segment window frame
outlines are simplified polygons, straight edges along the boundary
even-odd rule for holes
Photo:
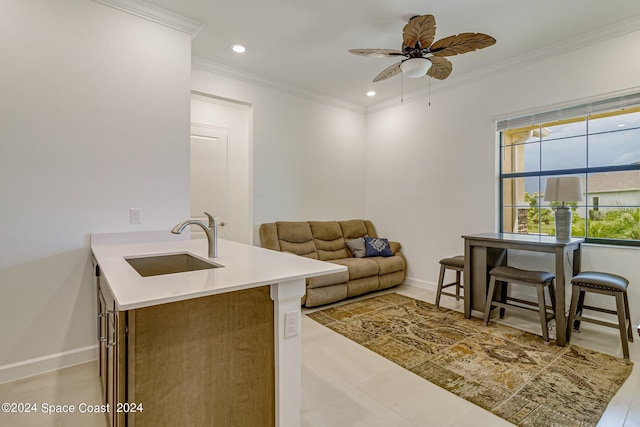
[[[581,119],[586,121],[586,144],[585,149],[588,156],[589,148],[589,137],[609,133],[613,131],[589,133],[589,121],[593,115],[597,118],[627,114],[640,111],[640,104],[621,108],[595,114],[577,114],[572,117],[565,117],[554,120],[540,121],[536,123],[522,124],[522,118],[499,122],[497,124],[499,158],[498,171],[499,195],[499,229],[500,233],[523,234],[516,231],[504,231],[505,211],[505,181],[509,179],[524,178],[536,178],[541,179],[551,176],[576,175],[584,176],[587,180],[587,187],[585,191],[585,199],[588,197],[588,175],[596,173],[640,171],[640,163],[634,163],[619,165],[588,167],[588,161],[584,167],[564,169],[542,170],[541,166],[538,170],[534,171],[512,172],[504,173],[503,150],[507,146],[503,144],[504,132],[524,127],[537,125],[541,127],[552,125],[570,119]],[[606,238],[596,238],[588,236],[589,226],[589,201],[585,200],[586,213],[585,222],[585,243],[634,247],[640,247],[640,240],[629,240]],[[507,125],[511,120],[520,121],[521,126]],[[540,115],[527,116],[534,120],[549,113],[544,113]],[[537,233],[525,233],[532,235],[542,235],[540,226]],[[599,204],[600,210],[604,207]],[[640,209],[640,203],[636,206]],[[573,110],[578,108],[573,106]]]

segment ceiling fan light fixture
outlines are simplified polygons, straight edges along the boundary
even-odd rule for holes
[[[424,58],[411,58],[406,60],[401,63],[400,67],[404,75],[409,78],[418,78],[424,76],[428,71],[431,65],[431,63],[428,59]]]

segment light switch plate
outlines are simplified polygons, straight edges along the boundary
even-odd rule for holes
[[[141,222],[141,209],[139,208],[130,208],[130,223],[133,224],[140,224]]]

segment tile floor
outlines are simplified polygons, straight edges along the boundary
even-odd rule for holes
[[[360,426],[364,427],[455,426],[510,426],[511,424],[399,367],[393,363],[303,316],[302,331],[302,427],[343,427]],[[0,385],[0,402],[32,401],[53,404],[86,402],[99,404],[101,399],[100,382],[97,376],[97,362],[92,362]],[[636,364],[630,377],[611,402],[600,422],[599,427],[640,427],[640,339],[631,344],[631,358]],[[86,414],[47,415],[42,413],[30,414],[6,414],[0,412],[0,426],[71,426],[102,427],[107,425],[102,415]],[[622,356],[619,338],[616,334],[593,329],[588,329],[572,337],[572,342],[578,345]],[[536,332],[537,317],[512,311],[504,320],[505,324]],[[402,286],[391,291],[433,303],[435,292],[410,286]],[[447,296],[442,298],[442,306],[462,311],[464,305]]]
[[[80,403],[101,404],[102,396],[100,381],[98,374],[98,362],[94,361],[23,379],[8,383],[0,384],[0,402],[30,403],[37,403],[36,413],[8,413],[0,412],[0,426],[23,427],[40,426],[63,427],[103,427],[107,425],[105,415],[92,413],[50,414],[42,413],[42,405],[73,405],[77,408]]]

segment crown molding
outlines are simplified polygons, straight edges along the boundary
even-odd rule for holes
[[[151,4],[140,0],[93,0],[93,1],[125,12],[179,31],[189,34],[192,39],[204,28],[204,23],[194,19],[183,16]]]
[[[223,65],[207,59],[196,57],[192,57],[192,67],[207,72],[273,90],[339,108],[363,114],[367,111],[363,106],[348,102],[340,99],[318,94],[313,92],[298,88],[288,84],[268,79],[257,74],[247,72]]]
[[[504,72],[530,65],[540,61],[566,54],[604,41],[640,30],[640,18],[632,18],[568,40],[515,57],[471,72],[458,75],[453,80],[439,81],[430,90],[431,94],[436,93],[495,75]],[[396,106],[403,101],[409,102],[429,97],[429,88],[410,92],[401,97],[395,97],[371,106],[366,109],[367,114]]]

